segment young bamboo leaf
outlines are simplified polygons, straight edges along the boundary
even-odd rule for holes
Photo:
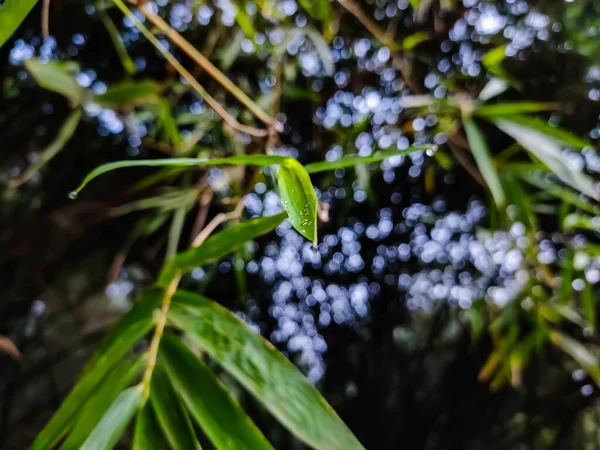
[[[165,441],[151,405],[148,401],[137,415],[133,439],[132,450],[163,450],[166,446]]]
[[[473,109],[473,114],[483,118],[498,116],[507,116],[519,114],[545,111],[556,110],[560,108],[560,103],[524,102],[508,102],[506,103],[502,103],[491,105],[482,105]]]
[[[594,379],[597,384],[600,384],[600,360],[589,350],[582,344],[574,339],[558,331],[554,330],[550,332],[549,337],[552,343],[561,349],[570,356]]]
[[[197,440],[193,427],[177,393],[175,391],[167,375],[159,365],[153,372],[150,394],[150,401],[159,423],[170,445],[173,450],[197,450],[201,448]]]
[[[264,217],[249,220],[230,227],[208,238],[203,244],[196,248],[192,248],[176,255],[172,263],[172,268],[185,271],[212,261],[216,261],[242,247],[246,242],[273,231],[286,217],[285,212],[274,216]]]
[[[38,159],[25,170],[25,172],[16,178],[12,179],[9,184],[12,187],[17,187],[29,180],[38,170],[44,166],[53,158],[58,154],[74,134],[83,115],[83,111],[81,109],[77,109],[69,115],[63,124],[54,140],[39,154]]]
[[[278,182],[281,198],[285,209],[294,228],[316,246],[317,244],[317,200],[315,192],[309,176],[305,168],[295,160],[288,158],[280,165],[278,173]]]
[[[143,404],[143,387],[139,385],[127,389],[121,392],[84,443],[81,448],[83,450],[108,450],[113,448],[117,443],[133,417],[141,408]]]
[[[30,450],[43,450],[53,447],[72,427],[78,413],[88,399],[94,392],[106,375],[124,356],[131,348],[134,343],[140,339],[149,331],[153,324],[153,312],[160,304],[162,293],[158,292],[153,295],[144,296],[120,321],[103,342],[87,365],[78,382],[63,402],[58,410],[37,437]]]
[[[469,118],[464,121],[464,126],[471,149],[480,171],[488,186],[494,198],[495,202],[498,207],[504,206],[506,202],[506,198],[504,192],[498,173],[494,165],[485,139],[479,128],[473,120]]]
[[[304,167],[309,174],[349,167],[353,167],[359,164],[365,164],[382,161],[387,158],[395,156],[405,156],[417,152],[429,150],[435,150],[436,146],[426,145],[418,145],[402,150],[380,151],[368,156],[350,155],[345,156],[337,160],[331,161],[322,161],[308,164]]]
[[[199,295],[177,290],[169,315],[170,322],[182,329],[195,343],[230,373],[249,391],[294,435],[309,446],[319,450],[350,450],[363,448],[347,427],[316,389],[291,362],[262,337],[254,332],[243,322],[231,312],[214,302]]]
[[[272,155],[243,155],[234,157],[208,159],[188,158],[178,158],[147,160],[119,161],[102,165],[91,171],[84,179],[74,192],[74,195],[78,193],[91,181],[97,177],[111,171],[123,168],[138,167],[196,167],[214,165],[249,165],[266,166],[276,164],[280,164],[287,158],[280,156]]]
[[[53,61],[43,62],[38,59],[33,58],[25,61],[24,65],[41,87],[58,93],[68,98],[74,105],[82,105],[85,103],[86,91],[77,82],[72,74],[73,68],[72,66],[60,61]]]
[[[491,120],[498,128],[513,138],[541,161],[557,176],[565,183],[585,194],[597,200],[600,200],[600,194],[596,189],[592,180],[581,171],[571,166],[564,161],[562,155],[562,149],[553,137],[543,133],[537,129],[526,126],[507,118],[495,118]]]
[[[117,28],[106,12],[103,8],[98,8],[97,12],[107,31],[108,32],[114,47],[121,61],[123,67],[129,75],[133,75],[136,73],[137,69],[135,64],[131,58]]]
[[[224,450],[253,449],[251,450],[272,449],[272,446],[238,404],[229,394],[206,365],[181,343],[180,339],[168,333],[162,338],[160,353],[161,357],[165,364],[170,380],[194,418],[217,449]]]
[[[38,0],[6,0],[0,8],[0,48],[9,39],[26,17],[36,4]]]
[[[126,389],[131,382],[140,374],[143,368],[144,359],[140,357],[135,359],[126,361],[112,371],[100,385],[94,394],[80,411],[77,416],[78,418],[74,425],[71,433],[61,446],[60,450],[79,450],[84,442],[122,390]]]

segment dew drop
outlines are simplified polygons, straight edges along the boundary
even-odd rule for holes
[[[69,199],[75,200],[76,198],[77,200],[78,195],[79,194],[75,191],[73,191],[68,194]]]

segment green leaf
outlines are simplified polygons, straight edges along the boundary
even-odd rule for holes
[[[574,339],[558,331],[554,330],[550,332],[549,337],[552,343],[561,349],[570,356],[594,379],[597,384],[600,384],[600,360],[589,350],[582,344]]]
[[[317,198],[310,178],[305,168],[294,159],[288,158],[280,165],[277,177],[280,194],[284,207],[294,228],[316,246],[317,244]]]
[[[508,116],[526,113],[556,110],[560,108],[560,104],[556,103],[528,102],[507,102],[491,105],[482,105],[477,107],[473,110],[473,114],[481,117],[488,118],[496,116]]]
[[[177,393],[175,392],[167,375],[159,365],[153,372],[150,393],[150,401],[157,418],[170,445],[173,450],[197,450],[201,448],[197,440],[193,427]]]
[[[581,138],[562,128],[550,125],[546,121],[527,116],[515,114],[511,114],[493,118],[489,116],[488,120],[495,121],[493,119],[508,121],[537,131],[552,138],[576,149],[581,149],[592,145],[591,143],[585,139]]]
[[[249,391],[294,435],[311,447],[320,450],[350,450],[363,448],[347,427],[316,389],[294,365],[261,336],[253,331],[235,315],[220,305],[199,295],[177,290],[169,315],[170,322],[182,329],[198,346],[230,373]]]
[[[330,0],[299,0],[299,2],[304,9],[314,18],[322,21],[326,21],[330,19],[331,11],[331,7]]]
[[[99,105],[110,108],[119,108],[127,106],[136,106],[156,103],[163,88],[162,86],[155,82],[150,80],[136,81],[138,82],[127,81],[113,85],[108,87],[105,93],[95,96],[92,100]]]
[[[504,118],[501,119],[495,118],[491,121],[501,130],[512,137],[547,166],[550,170],[564,182],[572,187],[589,196],[600,201],[600,194],[596,189],[592,180],[581,171],[571,166],[563,159],[561,147],[553,137],[543,133],[538,130]]]
[[[150,403],[147,402],[137,415],[133,440],[132,450],[163,450],[166,445],[154,412]]]
[[[323,161],[309,164],[304,167],[309,174],[349,167],[352,167],[358,164],[365,164],[382,161],[387,158],[395,156],[405,156],[417,152],[429,150],[437,150],[436,146],[426,145],[418,145],[402,150],[380,151],[368,156],[350,155],[345,156],[337,160],[331,161]]]
[[[243,155],[224,158],[203,159],[193,158],[178,158],[147,160],[119,161],[102,165],[92,170],[74,192],[75,194],[79,192],[91,181],[98,176],[117,169],[135,167],[162,167],[166,166],[175,167],[196,167],[212,165],[252,165],[265,166],[282,163],[286,158],[281,156],[269,155]]]
[[[597,216],[593,217],[575,213],[571,213],[564,218],[563,223],[564,230],[583,229],[593,231],[600,231],[600,220]]]
[[[597,329],[597,312],[596,299],[593,292],[592,285],[586,281],[584,288],[581,293],[581,302],[582,308],[586,318],[588,324],[591,328],[593,333],[595,333]]]
[[[274,230],[286,217],[285,212],[274,216],[264,217],[253,219],[239,223],[211,236],[198,247],[189,249],[176,255],[172,261],[171,268],[185,271],[212,261],[216,261],[242,247],[246,241],[249,241]]]
[[[487,184],[494,198],[495,202],[498,207],[503,207],[506,203],[506,199],[502,185],[496,169],[493,163],[487,144],[483,135],[473,119],[465,119],[464,126],[473,155],[481,173]]]
[[[86,98],[86,91],[78,84],[73,75],[73,65],[59,61],[52,61],[44,62],[35,58],[25,60],[24,65],[41,87],[58,93],[66,97],[75,105],[84,105]]]
[[[122,390],[128,387],[131,382],[140,374],[144,366],[144,359],[140,357],[133,360],[128,360],[116,367],[102,382],[94,394],[80,411],[77,416],[78,418],[74,425],[71,433],[61,446],[60,450],[78,450],[95,427]]]
[[[106,12],[103,8],[97,8],[97,12],[107,31],[108,32],[114,47],[121,61],[123,67],[129,75],[134,75],[137,71],[136,65],[131,58],[117,28]]]
[[[152,295],[144,296],[119,322],[103,342],[84,370],[80,379],[63,402],[58,410],[37,437],[30,450],[42,450],[53,447],[72,427],[77,415],[85,403],[102,381],[106,375],[124,356],[138,340],[142,338],[151,328],[153,324],[153,312],[160,304],[162,297],[162,292],[157,292]]]
[[[58,154],[74,134],[78,126],[83,115],[83,111],[81,109],[77,109],[70,114],[64,122],[55,138],[39,155],[37,160],[32,164],[19,176],[11,180],[9,186],[14,187],[19,186],[27,181],[53,158]]]
[[[244,8],[245,4],[237,5],[234,4],[236,10],[236,14],[235,18],[238,25],[249,39],[253,41],[256,33],[256,30],[254,26],[251,18],[246,12]]]
[[[400,45],[400,48],[405,51],[410,50],[414,48],[419,44],[428,40],[430,36],[428,32],[420,31],[422,32],[417,32],[410,35],[403,39]]]
[[[505,92],[509,87],[508,83],[504,79],[494,77],[489,81],[481,91],[478,97],[479,101],[485,102]]]
[[[0,8],[0,46],[1,48],[17,29],[36,4],[38,0],[6,0]]]
[[[108,450],[113,448],[118,442],[120,438],[135,414],[140,410],[143,404],[143,387],[139,385],[122,391],[112,404],[88,438],[81,447],[81,450]]]
[[[250,450],[272,449],[271,445],[252,421],[205,364],[181,343],[180,339],[170,334],[163,336],[161,344],[160,355],[166,367],[170,380],[194,418],[217,449],[222,450],[233,450],[246,449]]]

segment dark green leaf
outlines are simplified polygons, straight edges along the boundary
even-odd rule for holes
[[[38,0],[6,0],[0,8],[0,48],[9,39],[26,17],[36,4]]]
[[[77,109],[70,114],[64,122],[55,138],[39,155],[37,160],[33,163],[18,177],[11,180],[10,185],[12,187],[19,186],[27,181],[41,168],[57,155],[71,138],[75,132],[83,115],[83,111],[81,109]]]
[[[233,450],[246,449],[251,450],[272,449],[272,446],[238,404],[229,394],[206,365],[195,355],[181,343],[180,339],[172,335],[168,334],[163,337],[160,352],[161,357],[165,364],[170,379],[189,410],[204,432],[218,450]]]
[[[314,18],[322,21],[326,21],[330,19],[331,11],[331,7],[330,0],[299,0],[299,2],[304,9]]]
[[[242,247],[246,241],[249,241],[274,230],[286,217],[285,212],[274,216],[265,217],[254,219],[237,224],[209,237],[203,244],[196,248],[192,248],[176,255],[172,264],[172,268],[185,271],[212,261],[216,261]]]
[[[595,333],[597,329],[597,314],[596,299],[592,287],[590,283],[586,282],[584,288],[581,292],[581,305],[586,318],[588,324],[591,328],[593,333]]]
[[[562,155],[562,149],[553,136],[541,132],[537,129],[516,122],[511,119],[505,118],[500,119],[495,118],[491,121],[504,132],[512,137],[541,161],[557,176],[565,183],[585,194],[597,200],[600,200],[600,194],[596,189],[592,180],[581,171],[569,165],[564,159]]]
[[[133,75],[136,73],[137,69],[135,64],[129,55],[126,47],[117,28],[106,12],[103,8],[98,8],[97,12],[105,27],[110,37],[114,47],[121,61],[122,66],[126,70],[128,74]]]
[[[135,82],[127,81],[108,87],[105,93],[95,96],[93,101],[102,106],[110,108],[118,108],[128,106],[137,106],[145,104],[156,103],[162,90],[162,86],[155,82],[150,80],[144,80]]]
[[[30,450],[41,450],[53,447],[72,427],[77,415],[85,403],[110,370],[120,361],[133,345],[149,331],[153,324],[153,312],[160,304],[162,293],[158,292],[151,295],[144,296],[120,321],[103,342],[90,361],[80,379],[61,405],[59,409],[37,437]]]
[[[150,401],[159,423],[170,445],[173,450],[186,450],[201,449],[200,445],[197,440],[193,427],[177,393],[175,391],[166,373],[159,366],[153,371],[150,394]]]
[[[317,198],[310,178],[305,168],[294,159],[288,158],[280,165],[278,173],[278,184],[281,198],[285,209],[294,228],[316,246],[317,244]]]
[[[92,432],[81,448],[81,450],[108,450],[113,448],[118,442],[120,438],[135,414],[140,410],[143,404],[143,387],[139,385],[127,389],[121,392],[104,415],[96,427]]]
[[[214,302],[198,295],[177,290],[168,316],[171,322],[186,332],[193,341],[229,372],[261,402],[286,428],[309,446],[321,450],[345,450],[362,449],[361,445],[313,385],[309,383],[299,370],[267,341],[252,330],[231,312]]]
[[[111,372],[99,386],[96,391],[77,415],[77,420],[74,424],[72,432],[61,446],[60,450],[78,450],[86,439],[94,429],[104,414],[122,391],[140,374],[143,368],[145,360],[140,357],[135,359],[126,361],[115,368]]]
[[[419,146],[415,146],[402,150],[395,150],[376,152],[373,154],[368,156],[350,155],[345,156],[340,159],[333,161],[323,161],[309,164],[304,167],[309,174],[334,170],[341,168],[352,167],[358,164],[365,164],[382,161],[387,158],[395,156],[405,156],[416,152],[430,150],[435,150],[435,146],[427,145],[421,145]]]
[[[147,402],[137,415],[133,440],[132,450],[162,450],[165,448],[166,444],[154,412],[149,402]]]
[[[498,207],[502,207],[506,204],[506,200],[503,188],[496,168],[493,163],[487,144],[483,135],[476,124],[473,119],[465,119],[464,126],[471,149],[480,171],[488,186],[494,198],[495,202]]]
[[[77,82],[73,74],[73,66],[63,62],[57,61],[53,61],[43,62],[38,59],[33,58],[25,61],[24,65],[41,87],[58,93],[70,99],[73,104],[77,105],[81,105],[85,103],[86,92]]]

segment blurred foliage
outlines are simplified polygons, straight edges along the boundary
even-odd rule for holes
[[[284,0],[143,2],[54,0],[40,3],[5,0],[0,10],[1,97],[0,122],[2,200],[0,210],[4,298],[0,331],[26,355],[45,319],[35,297],[64,264],[103,246],[110,251],[109,288],[127,278],[136,262],[150,275],[135,285],[136,301],[104,340],[62,406],[37,437],[32,448],[111,448],[120,442],[140,449],[163,438],[172,448],[300,448],[361,448],[379,448],[452,449],[507,448],[598,448],[596,390],[600,377],[597,299],[600,270],[598,207],[600,80],[598,27],[600,12],[593,0],[577,2]],[[10,442],[12,392],[21,369],[11,360],[0,417],[0,442]],[[308,374],[345,421],[340,420],[318,391],[269,343],[204,293],[256,326]],[[50,38],[38,37],[39,29],[50,29]]]

